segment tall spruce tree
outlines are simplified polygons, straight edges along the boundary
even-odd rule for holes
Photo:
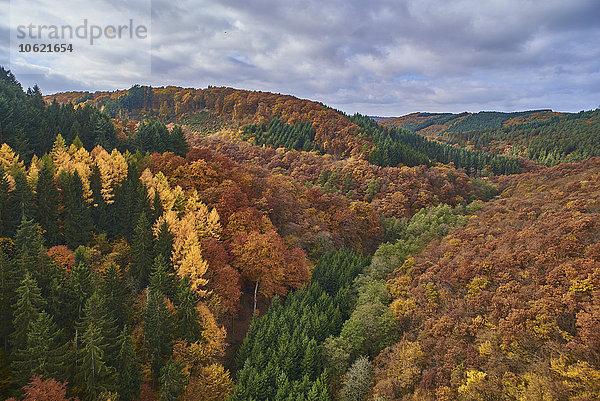
[[[10,206],[12,218],[11,229],[11,233],[14,233],[21,221],[23,216],[27,219],[33,219],[35,214],[35,205],[33,193],[27,181],[25,174],[22,170],[18,170],[14,177],[15,185],[14,189],[10,195]]]
[[[16,279],[20,281],[24,276],[26,272],[30,272],[35,279],[38,280],[38,284],[42,284],[40,281],[44,275],[45,271],[42,258],[45,252],[43,245],[43,240],[38,225],[31,220],[26,219],[23,215],[21,222],[16,233],[14,245],[14,256],[13,260],[15,264]]]
[[[92,225],[90,213],[87,203],[83,195],[83,185],[79,174],[76,169],[72,174],[63,171],[59,177],[59,181],[62,191],[62,215],[64,236],[67,244],[71,249],[75,249],[81,245],[85,245],[91,238],[91,231]]]
[[[170,134],[172,146],[172,151],[177,155],[183,157],[187,155],[189,148],[185,135],[181,126],[177,125],[173,127]]]
[[[66,348],[65,344],[60,344],[60,332],[57,328],[52,316],[43,311],[38,314],[38,317],[29,324],[24,348],[17,350],[15,359],[13,362],[13,370],[19,384],[24,385],[34,375],[41,375],[47,378],[51,378],[60,379],[65,374],[64,359]]]
[[[28,271],[17,290],[17,299],[13,316],[13,326],[14,330],[11,336],[12,344],[14,350],[25,349],[29,327],[31,323],[37,319],[45,304],[45,300],[42,298],[40,290],[35,280]]]
[[[0,237],[7,237],[11,234],[10,229],[12,219],[11,206],[9,201],[10,193],[10,186],[7,179],[6,174],[2,165],[0,165]]]
[[[154,245],[152,229],[145,212],[142,212],[135,227],[132,248],[132,254],[133,258],[131,266],[131,274],[138,289],[146,287],[149,282],[149,277],[153,262]]]
[[[44,163],[41,169],[38,173],[38,179],[36,189],[35,201],[37,214],[36,217],[43,231],[47,246],[52,246],[59,243],[58,205],[59,197],[59,193],[54,181],[53,173],[48,163]]]
[[[175,299],[176,291],[176,283],[177,279],[174,274],[172,267],[166,262],[162,254],[158,254],[155,258],[150,277],[150,285],[153,290],[159,291],[171,299]]]
[[[177,324],[177,329],[178,337],[185,339],[191,343],[197,341],[201,336],[201,332],[202,328],[200,323],[200,319],[196,307],[199,299],[191,288],[188,277],[184,277],[180,282],[178,286],[177,298],[177,310],[176,314]]]
[[[100,285],[100,295],[107,310],[115,320],[117,327],[122,328],[129,321],[132,314],[129,298],[130,291],[127,286],[119,268],[115,263],[111,263],[109,267],[104,273]]]
[[[163,259],[168,265],[172,267],[172,259],[173,245],[174,235],[170,231],[169,227],[166,221],[163,221],[159,227],[155,244],[155,255],[162,255]]]
[[[184,367],[180,361],[176,361],[171,358],[169,360],[161,370],[160,383],[161,386],[160,401],[177,401],[182,393],[185,385],[185,375],[183,371]]]
[[[78,351],[78,359],[80,363],[75,368],[75,384],[81,391],[82,399],[86,401],[95,401],[101,393],[114,390],[115,386],[116,373],[114,369],[106,364],[104,346],[106,341],[102,337],[100,329],[91,321],[83,334],[82,347]]]
[[[144,315],[144,333],[148,348],[152,361],[151,365],[153,374],[153,382],[157,383],[162,368],[166,359],[172,352],[172,334],[174,331],[173,323],[166,304],[163,293],[151,289],[149,293]]]
[[[118,338],[119,350],[116,366],[115,367],[118,374],[117,387],[117,391],[119,395],[119,399],[123,401],[130,401],[138,397],[140,393],[140,386],[142,382],[141,365],[133,347],[133,341],[127,331],[127,326],[125,326]]]
[[[117,341],[118,331],[115,322],[107,308],[103,298],[102,298],[97,290],[87,299],[81,320],[77,325],[80,332],[84,332],[92,323],[96,327],[99,332],[101,340],[97,342],[98,346],[102,348],[103,352],[103,360],[109,366],[115,366],[119,350]]]
[[[106,203],[102,195],[102,185],[100,169],[97,164],[94,164],[90,178],[90,188],[92,192],[92,202],[90,206],[90,212],[93,224],[97,232],[105,232],[107,207]]]

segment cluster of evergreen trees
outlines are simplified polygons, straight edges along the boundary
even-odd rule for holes
[[[283,147],[289,150],[301,150],[308,151],[318,149],[314,141],[315,135],[315,131],[311,123],[305,122],[297,124],[285,124],[278,118],[274,118],[268,125],[263,123],[259,125],[256,124],[245,126],[243,132],[247,138],[254,137],[256,145],[267,145],[275,147]]]
[[[30,160],[34,154],[40,155],[50,151],[56,137],[60,133],[70,144],[77,136],[86,148],[91,149],[97,145],[110,149],[118,146],[117,134],[110,118],[93,107],[87,106],[76,108],[71,104],[61,105],[55,102],[46,106],[39,88],[35,86],[25,92],[12,73],[0,67],[0,143],[6,143],[25,160]]]
[[[138,396],[141,380],[141,368],[132,344],[131,331],[137,320],[132,304],[139,291],[149,286],[148,298],[144,311],[144,334],[151,359],[154,382],[164,392],[183,387],[181,365],[170,360],[173,341],[183,339],[191,342],[199,340],[201,329],[196,305],[198,301],[187,280],[180,280],[174,271],[171,261],[173,236],[164,222],[155,240],[151,226],[163,212],[157,195],[153,203],[148,201],[147,190],[139,178],[139,168],[146,160],[131,158],[127,176],[115,190],[114,203],[108,204],[102,199],[98,167],[94,168],[90,181],[93,203],[88,203],[84,197],[82,181],[76,170],[72,173],[62,172],[55,181],[51,159],[45,155],[34,195],[21,171],[15,176],[14,190],[10,190],[4,173],[0,174],[0,217],[7,219],[1,223],[0,272],[0,343],[2,347],[0,367],[12,372],[12,378],[5,383],[12,387],[1,390],[14,391],[28,382],[34,374],[69,382],[71,391],[85,400],[96,400],[100,394],[118,393],[121,400],[132,400]],[[107,239],[117,239],[123,237],[131,245],[129,270],[113,262],[104,272],[93,270],[90,265],[92,255],[86,246],[90,241],[108,244]],[[76,250],[73,269],[67,272],[48,258],[47,247],[63,243]],[[168,308],[166,297],[178,308],[174,318]]]
[[[122,95],[116,99],[111,99],[107,97],[105,100],[98,103],[99,108],[100,107],[104,106],[103,111],[113,118],[122,118],[127,116],[134,111],[139,111],[140,109],[149,108],[151,109],[153,96],[152,88],[149,86],[144,86],[136,84],[129,89],[126,94]],[[85,101],[85,98],[81,99]]]
[[[418,134],[399,128],[388,128],[379,124],[369,117],[357,114],[349,118],[362,128],[362,132],[371,139],[375,146],[370,156],[369,161],[374,164],[382,166],[394,166],[401,164],[408,166],[425,165],[429,166],[436,162],[446,164],[453,163],[456,167],[465,169],[468,174],[473,175],[487,174],[492,173],[498,175],[519,173],[521,169],[517,159],[482,152],[453,147],[442,143],[430,141]]]
[[[136,132],[135,137],[137,148],[143,152],[156,152],[161,153],[168,152],[172,152],[180,156],[185,157],[189,149],[183,130],[178,124],[169,132],[166,126],[160,122],[151,120],[142,122],[139,126]]]
[[[519,153],[527,158],[544,165],[551,166],[564,162],[583,160],[590,157],[600,156],[600,109],[562,116],[557,116],[548,120],[483,129],[455,131],[453,126],[446,135],[454,142],[460,145],[471,144],[478,148],[487,148],[496,143],[503,143],[512,144],[515,153]]]
[[[354,279],[368,262],[366,258],[345,249],[323,255],[313,273],[312,282],[308,287],[292,293],[283,304],[276,298],[266,315],[253,321],[238,355],[239,370],[237,384],[230,398],[231,401],[251,400],[322,401],[331,400],[329,389],[329,380],[320,356],[319,346],[328,336],[337,335],[352,309],[355,297],[350,287]]]

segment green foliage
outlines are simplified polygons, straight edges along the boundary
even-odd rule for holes
[[[76,249],[78,246],[87,244],[91,239],[92,222],[89,208],[83,192],[83,184],[81,178],[76,170],[71,174],[63,170],[58,180],[62,191],[62,209],[63,231],[66,244],[72,249]]]
[[[430,166],[437,162],[447,164],[452,163],[459,168],[464,168],[471,175],[476,175],[489,168],[495,175],[520,173],[521,169],[518,160],[502,156],[454,147],[437,142],[429,141],[421,135],[396,127],[388,128],[379,124],[369,117],[356,114],[349,119],[360,126],[363,132],[370,137],[375,146],[370,155],[369,161],[374,164],[382,166],[395,166],[401,164],[408,166],[425,165]]]
[[[144,314],[144,325],[143,327],[148,349],[151,356],[153,377],[157,382],[162,368],[167,357],[172,351],[172,338],[174,331],[173,323],[166,304],[163,294],[156,290],[151,289],[149,293]]]
[[[78,359],[81,363],[75,369],[76,374],[75,379],[76,384],[81,390],[83,400],[90,401],[96,400],[99,395],[104,392],[113,390],[115,386],[116,371],[105,363],[105,348],[106,341],[102,336],[101,331],[94,323],[90,322],[83,335],[82,347],[78,352]]]
[[[461,145],[470,144],[479,149],[488,148],[495,146],[510,146],[513,154],[520,155],[544,165],[551,166],[564,162],[576,161],[600,155],[600,121],[598,117],[600,113],[600,109],[577,113],[555,116],[544,120],[504,125],[498,124],[500,120],[505,121],[509,117],[520,113],[486,113],[490,117],[495,115],[500,116],[496,123],[478,122],[481,118],[475,114],[459,123],[451,126],[445,134],[451,142]]]
[[[177,401],[182,393],[185,385],[185,375],[183,371],[184,367],[180,361],[175,361],[171,358],[162,368],[160,378],[161,391],[159,401]]]
[[[284,124],[279,118],[275,118],[267,125],[263,124],[257,125],[249,125],[244,127],[243,132],[247,139],[253,137],[256,145],[266,145],[276,147],[283,147],[290,150],[301,150],[308,151],[317,149],[317,145],[314,141],[315,137],[315,131],[311,123],[305,122],[297,124]]]
[[[131,266],[131,274],[138,289],[146,287],[149,281],[150,271],[152,267],[154,256],[153,257],[154,247],[154,239],[151,226],[144,211],[140,215],[134,230],[134,234],[132,246],[132,254],[133,258]]]
[[[11,337],[14,350],[25,349],[27,342],[27,334],[29,331],[30,324],[38,319],[39,315],[46,303],[42,296],[39,288],[35,279],[27,272],[19,287],[16,289],[17,297],[15,308],[13,322],[14,331]]]
[[[141,366],[133,347],[133,341],[127,331],[126,325],[121,332],[118,339],[119,351],[115,366],[118,378],[117,383],[117,391],[119,395],[119,399],[123,401],[130,401],[138,397],[140,393],[140,386],[142,382],[141,370]]]
[[[177,311],[176,316],[176,322],[178,337],[186,340],[190,343],[200,340],[202,328],[200,324],[200,320],[196,306],[198,302],[198,297],[191,288],[188,277],[186,277],[178,283],[178,288],[176,296]]]
[[[56,101],[46,106],[38,87],[33,88],[25,93],[10,71],[0,67],[0,75],[11,78],[0,80],[0,135],[2,142],[6,142],[12,149],[19,153],[22,159],[29,161],[34,154],[40,156],[50,151],[56,137],[60,133],[64,136],[67,143],[71,143],[78,135],[84,147],[91,149],[99,143],[109,149],[116,147],[118,142],[116,132],[113,125],[108,116],[98,110],[87,105],[76,109],[72,104],[59,105]]]
[[[275,399],[280,400],[295,399],[328,399],[327,384],[318,347],[328,336],[338,334],[343,322],[343,316],[348,314],[351,302],[347,299],[349,294],[344,289],[348,287],[367,262],[365,258],[347,250],[343,249],[323,256],[319,261],[313,273],[313,281],[310,286],[290,294],[284,305],[276,297],[271,307],[264,317],[253,320],[243,344],[238,353],[238,382],[231,397],[231,401],[254,399],[258,400]]]
[[[346,373],[344,377],[343,386],[340,392],[339,401],[361,401],[365,399],[371,389],[373,381],[373,366],[367,357],[359,357],[352,365]]]
[[[45,162],[38,173],[38,177],[35,198],[36,214],[36,218],[42,228],[47,245],[51,246],[59,243],[59,232],[57,223],[59,215],[58,211],[59,201],[59,197],[58,190],[54,182],[54,175],[49,165]]]
[[[45,377],[59,378],[63,376],[65,370],[64,365],[64,360],[66,347],[59,342],[60,333],[55,324],[52,316],[43,311],[38,314],[36,319],[30,322],[27,332],[25,345],[23,349],[19,349],[16,353],[16,357],[13,363],[13,370],[18,382],[22,385],[28,382],[33,375],[41,375]]]

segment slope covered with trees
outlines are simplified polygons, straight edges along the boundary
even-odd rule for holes
[[[515,113],[482,112],[474,114],[432,114],[420,113],[397,118],[385,119],[381,123],[387,126],[399,126],[437,140],[487,152],[490,151],[506,155],[523,157],[543,165],[552,166],[560,163],[581,160],[591,157],[600,156],[598,145],[600,138],[600,110],[593,110],[576,113],[558,113],[547,110]]]
[[[598,381],[597,307],[599,261],[597,233],[600,215],[598,205],[600,160],[596,158],[580,164],[569,164],[536,174],[527,174],[509,182],[499,198],[487,204],[465,227],[431,244],[420,255],[406,258],[401,250],[381,248],[374,258],[398,266],[386,283],[391,298],[390,307],[400,327],[400,341],[382,351],[374,360],[374,396],[389,399],[493,399],[501,400],[594,399],[599,396]]]
[[[37,88],[24,91],[10,72],[2,70],[0,89],[0,269],[0,397],[18,400],[262,400],[579,400],[599,398],[598,308],[600,160],[594,159],[548,168],[501,155],[516,154],[547,164],[594,155],[597,111],[565,116],[546,111],[516,113],[416,114],[399,123],[419,133],[396,127],[387,128],[362,115],[347,116],[321,104],[289,96],[211,87],[204,89],[133,87],[126,91],[58,94],[43,98]],[[552,143],[548,140],[558,126],[561,132]],[[559,157],[545,160],[552,148]]]

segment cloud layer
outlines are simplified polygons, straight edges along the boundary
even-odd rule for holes
[[[183,1],[154,0],[149,8],[151,12],[151,47],[132,43],[130,48],[115,51],[109,46],[98,46],[77,56],[29,60],[29,68],[39,73],[34,76],[16,76],[26,85],[39,84],[44,92],[84,89],[89,90],[127,88],[134,83],[199,87],[218,85],[291,94],[320,101],[350,113],[357,112],[375,115],[399,115],[415,111],[516,110],[547,108],[563,111],[574,111],[600,107],[600,4],[595,0],[491,0],[486,2],[469,0],[376,0],[368,2],[356,0],[257,0]],[[138,16],[136,9],[144,9],[144,2],[120,2],[104,0],[97,3],[120,8],[119,16]],[[42,2],[60,15],[68,15],[75,20],[83,18],[65,6]],[[7,58],[8,44],[0,43],[0,63]],[[7,36],[11,28],[5,23],[0,28],[0,35]],[[151,73],[145,71],[151,56]]]

